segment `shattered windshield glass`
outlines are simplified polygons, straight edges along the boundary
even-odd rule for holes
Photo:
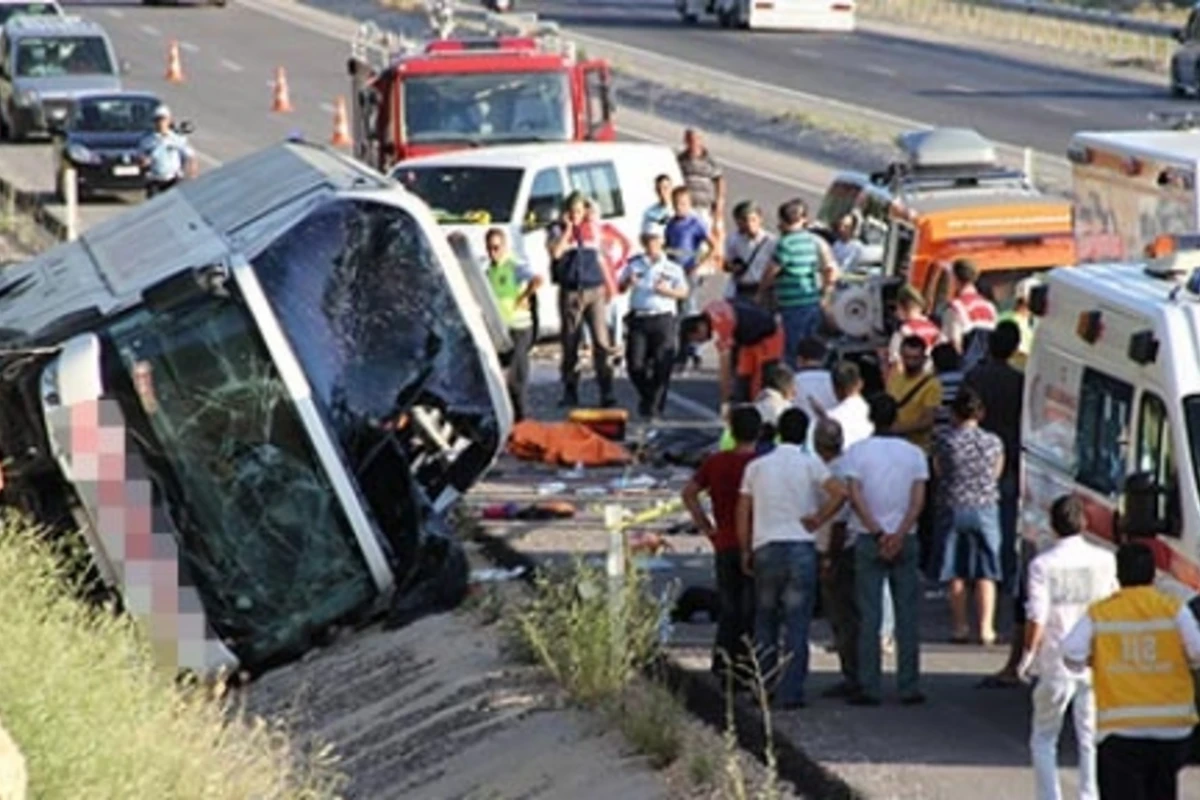
[[[181,554],[201,593],[211,623],[243,662],[248,664],[309,647],[309,634],[368,604],[377,592],[366,563],[326,475],[316,459],[295,408],[249,315],[236,300],[208,297],[185,306],[155,313],[143,307],[118,319],[106,331],[120,362],[110,383],[157,479],[179,533]]]
[[[328,419],[377,524],[391,546],[393,559],[403,565],[412,557],[421,535],[413,509],[419,492],[431,501],[450,484],[462,489],[477,478],[497,446],[498,425],[480,348],[467,325],[440,263],[415,220],[403,209],[372,202],[337,198],[319,207],[252,260],[258,279],[306,373],[320,411]]]

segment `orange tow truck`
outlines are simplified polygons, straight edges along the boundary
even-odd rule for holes
[[[959,258],[970,258],[980,270],[980,288],[1003,310],[1010,304],[1015,284],[1029,275],[1059,266],[1077,263],[1071,201],[1042,193],[1022,172],[1001,166],[993,144],[971,129],[943,128],[906,133],[896,141],[906,157],[871,175],[848,173],[837,176],[827,191],[818,219],[832,229],[844,215],[854,212],[861,218],[860,233],[867,265],[877,266],[885,277],[903,278],[921,291],[934,314],[945,306],[951,287],[950,263]]]
[[[410,41],[388,34],[369,24],[361,27],[353,43],[348,68],[352,81],[352,135],[356,157],[384,172],[407,158],[461,148],[530,142],[602,141],[615,139],[610,66],[603,60],[578,60],[573,46],[551,25],[536,29],[528,36]]]

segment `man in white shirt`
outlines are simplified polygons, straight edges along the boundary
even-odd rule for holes
[[[794,403],[811,421],[817,417],[816,406],[826,409],[833,408],[838,402],[830,371],[826,368],[827,348],[821,339],[814,337],[802,339],[798,346],[797,353],[798,366],[795,376],[795,386]]]
[[[897,417],[897,403],[890,395],[880,394],[870,400],[870,418],[876,432],[847,450],[843,467],[854,515],[850,522],[850,534],[854,538],[856,592],[860,617],[858,658],[859,691],[848,699],[852,705],[876,706],[881,699],[880,635],[883,583],[888,580],[894,604],[898,688],[901,703],[910,706],[926,701],[919,689],[919,647],[918,610],[920,599],[918,560],[917,523],[926,500],[926,485],[929,478],[928,460],[922,450],[901,437],[890,434]]]
[[[756,298],[761,280],[773,256],[776,238],[763,228],[761,208],[749,201],[743,201],[734,207],[734,219],[738,230],[727,240],[725,252],[726,271],[730,273],[730,280],[726,282],[725,294],[727,298],[739,296],[752,301]]]
[[[1071,670],[1062,660],[1062,640],[1086,613],[1089,605],[1118,591],[1116,560],[1111,552],[1088,542],[1084,535],[1086,520],[1083,503],[1071,494],[1058,498],[1050,509],[1050,524],[1058,540],[1033,560],[1029,567],[1024,652],[1018,674],[1028,675],[1035,666],[1039,679],[1033,694],[1033,713],[1030,743],[1038,800],[1061,800],[1057,768],[1057,744],[1066,710],[1072,708],[1078,747],[1080,800],[1094,800],[1098,797],[1096,767],[1095,722],[1096,712],[1090,670]]]
[[[844,446],[848,448],[872,435],[876,429],[870,419],[870,406],[862,396],[863,382],[859,367],[852,362],[842,361],[836,365],[832,371],[832,380],[835,393],[839,400],[838,404],[828,409],[816,409],[818,416],[823,416],[839,424],[843,432]]]
[[[774,704],[786,710],[805,706],[804,687],[808,671],[809,631],[817,586],[817,558],[814,533],[832,520],[844,503],[846,491],[822,460],[806,452],[803,446],[808,434],[808,417],[800,410],[792,407],[779,416],[777,426],[780,443],[773,451],[749,463],[744,474],[737,511],[737,529],[746,571],[754,573],[756,605],[755,638],[763,674],[772,675],[781,655],[788,660],[775,688]]]

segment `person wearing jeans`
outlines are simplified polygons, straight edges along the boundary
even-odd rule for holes
[[[925,699],[919,688],[919,646],[918,611],[920,602],[919,553],[916,524],[926,501],[926,487],[930,473],[924,451],[892,432],[897,416],[897,402],[887,394],[880,394],[870,400],[870,417],[876,433],[848,449],[842,463],[853,511],[849,532],[854,541],[855,585],[860,621],[858,644],[858,692],[847,699],[852,705],[876,705],[881,702],[881,677],[880,630],[884,582],[889,584],[895,609],[895,642],[897,653],[897,682],[901,703],[908,705],[923,703]]]
[[[1088,542],[1085,537],[1086,519],[1083,503],[1073,495],[1064,495],[1051,504],[1050,523],[1058,541],[1032,560],[1028,572],[1028,598],[1023,653],[1017,672],[1024,679],[1036,665],[1038,680],[1032,699],[1033,706],[1030,746],[1036,781],[1037,800],[1061,800],[1057,765],[1058,741],[1067,709],[1073,712],[1079,769],[1079,797],[1083,800],[1098,800],[1095,734],[1096,712],[1090,669],[1073,670],[1063,663],[1062,640],[1085,614],[1090,604],[1104,599],[1119,590],[1115,558],[1110,551]]]
[[[749,463],[743,477],[737,511],[737,529],[744,570],[755,577],[755,643],[764,677],[773,674],[781,660],[785,662],[774,692],[774,705],[786,710],[805,706],[804,688],[808,671],[809,631],[817,587],[817,558],[815,533],[832,520],[845,501],[845,490],[823,461],[805,450],[809,421],[803,411],[793,407],[780,415],[777,426],[780,443],[769,453]]]
[[[796,368],[800,342],[819,333],[824,321],[823,301],[831,288],[837,273],[836,263],[828,242],[806,229],[807,209],[803,201],[797,199],[784,203],[779,210],[780,235],[776,243],[773,256],[760,283],[758,302],[766,308],[773,300],[780,314],[785,338],[784,360],[789,367]]]

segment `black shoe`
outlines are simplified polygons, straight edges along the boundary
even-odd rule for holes
[[[852,695],[847,698],[847,704],[854,706],[869,707],[876,707],[881,705],[881,701],[878,698],[872,697],[860,691]]]
[[[573,408],[579,405],[578,395],[576,390],[568,389],[564,391],[558,405],[561,408]]]
[[[641,418],[648,421],[653,420],[654,414],[651,404],[641,400],[638,405],[638,413]]]
[[[901,705],[910,706],[922,705],[926,703],[927,699],[925,695],[919,692],[899,698]]]
[[[606,409],[610,409],[618,407],[618,402],[615,397],[607,396],[600,399],[600,408]]]

